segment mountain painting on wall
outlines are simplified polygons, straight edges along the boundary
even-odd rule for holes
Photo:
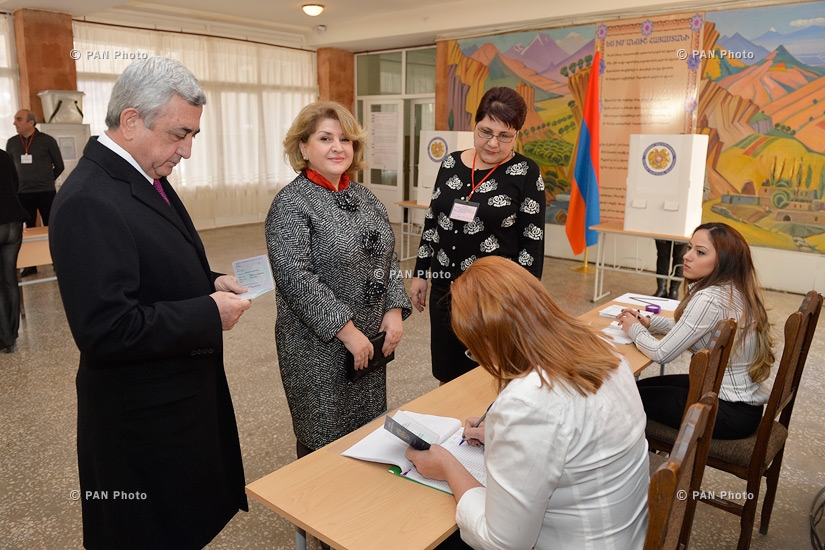
[[[708,12],[705,35],[707,51],[727,53],[706,58],[704,79],[700,93],[698,130],[709,135],[711,145],[708,157],[709,192],[704,207],[703,221],[723,221],[738,227],[752,244],[813,253],[825,253],[825,16],[825,2],[808,3],[715,12]]]
[[[517,145],[518,151],[539,163],[545,184],[547,203],[547,223],[565,224],[571,162],[581,119],[579,90],[582,78],[588,75],[594,52],[595,26],[585,26],[491,36],[450,42],[448,55],[452,79],[449,85],[449,120],[453,130],[472,130],[472,120],[478,101],[485,91],[495,86],[506,86],[516,89],[524,98],[528,108],[527,117]]]

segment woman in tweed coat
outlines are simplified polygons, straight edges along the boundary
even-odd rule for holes
[[[383,354],[392,353],[402,337],[402,320],[411,314],[411,302],[406,293],[394,250],[396,241],[384,206],[367,188],[350,180],[349,175],[364,167],[365,134],[349,111],[334,102],[316,102],[302,109],[284,140],[286,157],[300,175],[275,196],[265,224],[267,245],[277,291],[276,343],[281,376],[292,416],[299,458],[360,427],[386,410],[386,369],[377,370],[353,383],[345,378],[346,351],[353,353],[356,368],[365,368],[373,352],[369,338],[386,330]]]

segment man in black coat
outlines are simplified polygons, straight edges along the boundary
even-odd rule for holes
[[[67,318],[81,358],[76,381],[78,400],[78,454],[85,548],[185,549],[204,547],[240,509],[247,510],[239,438],[223,364],[222,331],[231,329],[251,302],[236,295],[245,291],[234,277],[211,272],[200,239],[185,208],[166,178],[181,159],[189,157],[206,99],[198,80],[178,61],[154,57],[131,64],[114,85],[106,119],[107,131],[87,144],[82,158],[55,198],[50,229],[50,247]]]

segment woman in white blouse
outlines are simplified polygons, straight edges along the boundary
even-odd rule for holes
[[[638,349],[655,362],[663,364],[670,362],[686,350],[698,351],[709,345],[716,322],[731,317],[738,323],[732,351],[719,394],[719,408],[713,435],[717,439],[738,439],[747,437],[755,431],[761,419],[768,392],[760,391],[761,383],[768,378],[775,359],[772,349],[773,343],[768,319],[748,244],[739,232],[724,223],[708,223],[699,226],[694,232],[684,255],[685,296],[675,311],[674,319],[656,315],[651,317],[639,316],[637,310],[624,310],[618,319],[622,328],[635,343]],[[641,380],[638,385],[645,411],[649,418],[675,428],[679,427],[687,398],[689,379],[687,374],[658,376]],[[650,333],[665,333],[659,340]]]
[[[456,518],[462,539],[475,549],[642,548],[647,524],[648,457],[644,432],[645,418],[629,364],[589,326],[565,314],[555,304],[539,281],[522,267],[503,257],[491,256],[478,259],[451,285],[453,330],[472,355],[496,380],[501,391],[489,410],[482,430],[465,430],[470,445],[485,443],[484,459],[487,472],[487,487],[482,486],[445,448],[434,444],[428,451],[408,450],[407,456],[424,476],[448,481],[457,502]]]

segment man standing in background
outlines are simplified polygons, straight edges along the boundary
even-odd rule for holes
[[[56,139],[37,130],[35,113],[26,109],[21,109],[15,115],[13,123],[18,133],[7,140],[6,151],[13,159],[19,178],[18,198],[29,216],[25,222],[27,227],[35,227],[38,210],[44,227],[48,225],[51,206],[56,194],[55,180],[64,171],[64,163]],[[28,267],[21,270],[21,277],[36,273],[37,267]]]

